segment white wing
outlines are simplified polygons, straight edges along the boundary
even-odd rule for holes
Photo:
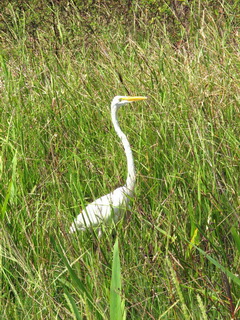
[[[86,207],[75,219],[70,228],[70,233],[74,233],[77,229],[80,230],[85,230],[86,228],[98,226],[102,221],[108,221],[112,217],[116,221],[117,221],[122,210],[126,209],[128,205],[129,201],[129,197],[131,196],[131,192],[125,187],[120,187],[108,194],[103,196],[86,206]]]

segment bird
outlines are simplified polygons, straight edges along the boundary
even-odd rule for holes
[[[134,160],[130,144],[126,136],[121,129],[118,122],[118,112],[119,108],[127,104],[137,101],[146,100],[148,97],[140,96],[115,96],[111,103],[111,118],[116,133],[120,139],[124,148],[127,161],[127,177],[125,185],[119,187],[110,193],[99,198],[86,206],[84,210],[76,217],[70,227],[69,233],[73,233],[78,230],[83,231],[90,229],[96,228],[98,232],[99,238],[102,235],[101,224],[113,220],[115,224],[120,219],[122,212],[128,208],[130,200],[133,196],[136,179]]]

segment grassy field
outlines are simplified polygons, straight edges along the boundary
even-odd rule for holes
[[[238,319],[240,312],[240,284],[239,183],[240,179],[239,156],[240,121],[239,116],[239,1],[165,1],[158,8],[157,1],[120,1],[118,6],[107,5],[108,1],[96,2],[85,11],[73,1],[62,7],[52,4],[40,8],[30,4],[18,10],[16,6],[8,4],[1,12],[0,91],[0,250],[0,277],[1,319],[110,319],[110,289],[114,243],[118,237],[123,305],[125,319]],[[103,235],[99,240],[90,232],[68,235],[69,226],[84,205],[124,184],[126,176],[126,161],[122,146],[114,131],[110,116],[110,103],[114,95],[148,95],[148,101],[126,106],[120,110],[119,120],[131,143],[137,172],[137,183],[131,211],[122,218],[113,233],[106,227]]]

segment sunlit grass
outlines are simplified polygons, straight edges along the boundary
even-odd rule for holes
[[[3,319],[62,319],[77,318],[98,319],[110,317],[110,288],[112,273],[113,249],[117,233],[121,266],[122,296],[125,303],[126,319],[217,319],[236,318],[239,305],[239,187],[239,63],[237,53],[234,7],[224,7],[226,15],[214,20],[213,11],[197,9],[193,4],[187,31],[179,25],[178,35],[169,32],[168,25],[156,19],[151,25],[143,14],[131,29],[114,20],[94,26],[99,34],[84,33],[79,24],[80,14],[75,8],[68,26],[58,20],[59,38],[43,26],[35,36],[34,45],[29,44],[33,40],[21,14],[9,7],[7,13],[13,18],[7,32],[2,35],[0,93],[0,182],[1,224],[1,299]],[[113,235],[107,230],[99,240],[91,233],[68,235],[68,229],[74,218],[85,204],[123,184],[126,177],[126,162],[122,147],[111,124],[109,109],[112,98],[117,94],[148,95],[148,102],[124,107],[119,114],[121,127],[128,136],[133,150],[137,172],[136,192],[131,211],[119,223]],[[80,279],[81,291],[74,283],[74,279]],[[175,36],[181,42],[175,43]]]

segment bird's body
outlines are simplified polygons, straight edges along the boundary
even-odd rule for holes
[[[110,220],[117,222],[119,218],[119,214],[127,208],[128,206],[131,195],[128,189],[124,186],[125,187],[120,187],[116,189],[112,192],[99,198],[93,202],[87,205],[85,209],[79,214],[70,228],[70,233],[76,232],[76,228],[83,231],[88,227],[94,227],[99,226],[103,221],[107,222]]]
[[[146,99],[146,97],[132,97],[118,96],[113,99],[111,106],[111,113],[113,125],[115,130],[117,134],[121,140],[124,147],[125,152],[127,159],[127,163],[128,173],[126,183],[125,185],[116,189],[112,192],[99,198],[93,202],[86,206],[86,207],[75,219],[70,228],[70,233],[73,233],[77,230],[84,230],[91,227],[98,227],[102,222],[106,222],[110,220],[117,222],[119,219],[122,212],[128,208],[130,199],[132,197],[135,184],[136,177],[133,157],[129,142],[126,136],[122,131],[119,126],[117,116],[117,112],[119,107],[125,104],[135,101],[142,100]]]

